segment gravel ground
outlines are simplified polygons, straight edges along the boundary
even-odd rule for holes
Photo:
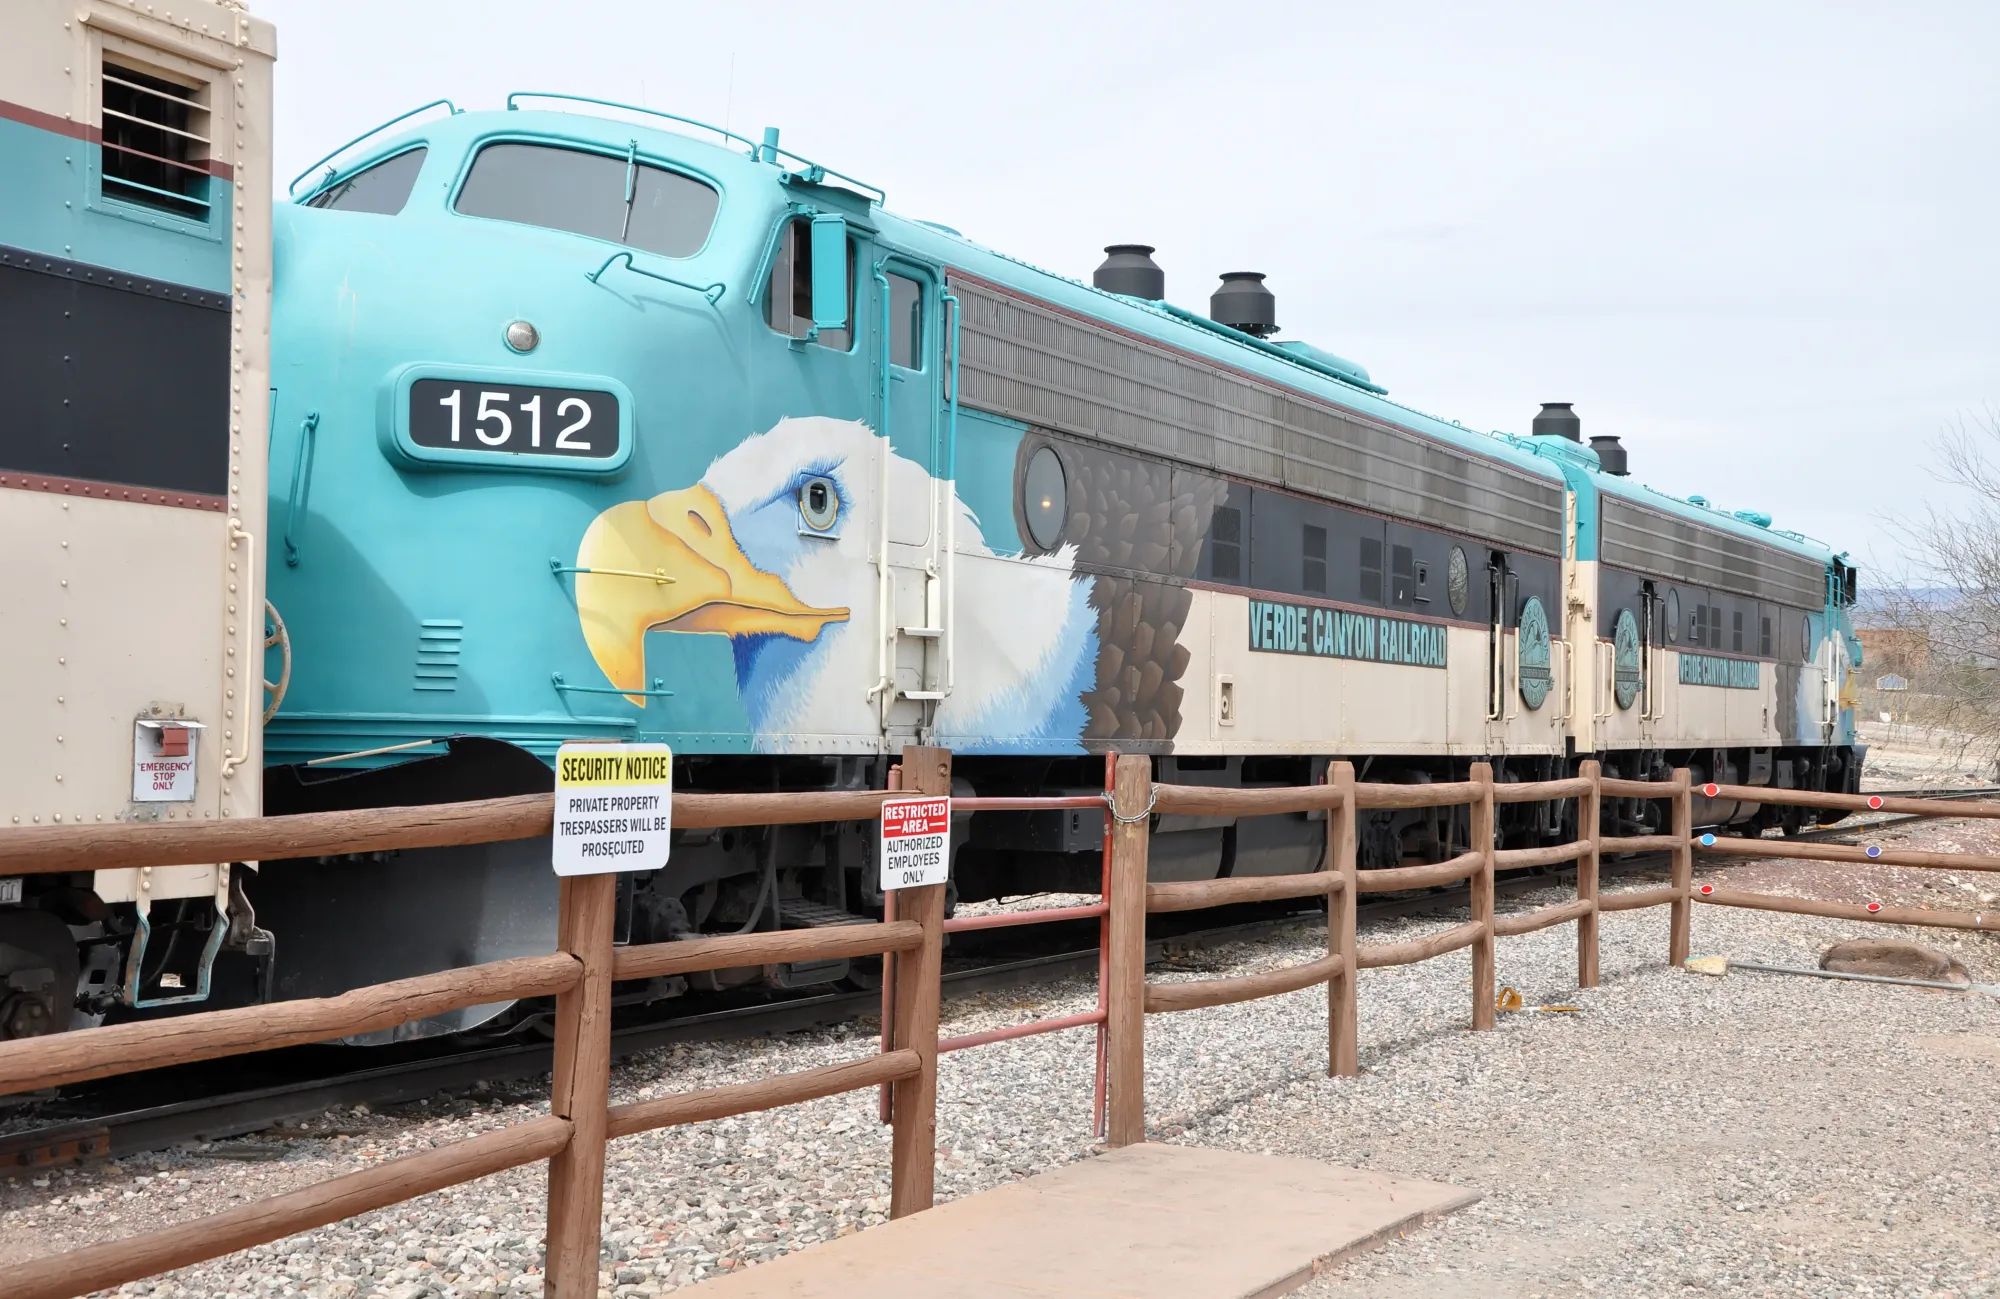
[[[1471,1186],[1486,1198],[1454,1218],[1341,1264],[1302,1293],[1356,1295],[2000,1295],[2000,1000],[1740,972],[1718,980],[1665,968],[1665,910],[1605,916],[1602,989],[1575,990],[1572,926],[1501,941],[1498,976],[1527,1000],[1578,1009],[1503,1015],[1496,1033],[1469,1034],[1469,954],[1362,976],[1360,1079],[1325,1079],[1325,998],[1321,990],[1148,1020],[1149,1112],[1154,1138],[1317,1157]],[[606,1295],[654,1294],[882,1221],[887,1209],[888,1135],[870,1092],[614,1142],[606,1184]],[[346,1113],[222,1146],[0,1184],[0,1264],[200,1214],[546,1111],[545,1091],[527,1086],[377,1114]],[[538,1293],[544,1181],[540,1167],[508,1173],[127,1289],[133,1293],[441,1297]],[[947,1055],[940,1068],[938,1190],[948,1199],[1087,1155],[1093,1036],[1084,1030]],[[619,1065],[615,1101],[855,1058],[875,1048],[871,1024],[761,1041],[677,1047]],[[1864,926],[1704,906],[1695,912],[1695,950],[1798,966]],[[948,1004],[944,1031],[963,1032],[1088,1008],[1095,991],[1075,981]],[[1303,923],[1269,938],[1170,961],[1154,977],[1202,977],[1288,964],[1323,952],[1324,930]],[[1841,868],[1729,866],[1732,882],[1827,895]],[[2000,944],[1985,936],[1926,931],[1911,935],[1953,951],[1979,978],[2000,979]],[[1887,902],[1964,906],[1958,887],[1899,872],[1903,893],[1864,886]],[[1911,847],[1950,840],[1978,851],[2000,830],[1950,823],[1909,833]],[[1372,925],[1370,940],[1399,941],[1451,923],[1427,918]],[[1507,910],[1562,898],[1553,892],[1502,902]],[[1752,881],[1756,871],[1789,871],[1777,885]]]

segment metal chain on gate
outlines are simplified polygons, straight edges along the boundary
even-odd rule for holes
[[[1129,816],[1119,812],[1115,793],[1106,790],[1102,795],[1109,814],[1114,821],[1123,824],[1135,824],[1146,820],[1153,814],[1158,798],[1159,786],[1154,785],[1150,787],[1147,805],[1139,813]]]

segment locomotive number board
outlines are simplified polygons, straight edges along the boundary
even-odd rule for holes
[[[610,460],[618,457],[621,447],[618,397],[609,391],[512,385],[424,378],[409,384],[408,439],[418,447],[497,454],[571,457],[583,460]]]

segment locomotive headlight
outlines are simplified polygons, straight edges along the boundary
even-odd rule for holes
[[[823,477],[812,477],[801,484],[799,491],[800,514],[809,528],[823,532],[832,528],[837,520],[840,502],[838,493],[830,479]]]
[[[539,344],[539,332],[533,324],[524,320],[515,320],[505,327],[504,340],[511,349],[520,353],[532,352]]]

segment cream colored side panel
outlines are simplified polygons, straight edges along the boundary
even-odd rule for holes
[[[1775,664],[1760,663],[1758,686],[1755,690],[1680,684],[1680,651],[1669,650],[1662,653],[1666,714],[1652,730],[1652,744],[1663,749],[1714,747],[1768,747],[1779,743]]]
[[[170,9],[118,0],[20,0],[0,23],[0,98],[79,123],[98,121],[97,59],[107,51],[207,84],[212,154],[233,170],[232,248],[231,472],[227,513],[16,490],[0,491],[0,541],[11,562],[0,570],[0,598],[9,637],[8,672],[0,680],[0,707],[21,724],[0,756],[0,825],[95,823],[126,819],[205,819],[256,814],[261,804],[262,577],[269,375],[272,25],[206,0],[181,0]],[[196,788],[193,802],[133,803],[134,719],[154,708],[205,724],[196,742]],[[218,891],[226,876],[210,865],[97,872],[97,887],[107,900],[193,896]]]
[[[1485,754],[1489,745],[1487,712],[1488,632],[1483,629],[1453,626],[1447,632],[1448,691],[1447,736],[1450,752],[1457,754]]]
[[[71,50],[76,47],[75,4],[64,0],[9,0],[0,24],[0,100],[59,118],[73,117],[76,112],[76,93],[81,81]]]
[[[8,610],[8,672],[0,676],[0,708],[17,722],[15,742],[0,747],[0,811],[12,825],[126,820],[131,807],[134,719],[159,702],[208,727],[196,741],[197,799],[191,804],[151,804],[178,817],[213,818],[222,811],[220,768],[224,713],[224,567],[228,560],[228,518],[215,513],[9,489],[0,495],[0,548],[11,560],[0,568],[0,607]]]
[[[1515,694],[1509,720],[1490,725],[1486,718],[1486,633],[1478,629],[1447,627],[1446,670],[1249,649],[1249,599],[1239,595],[1195,589],[1184,643],[1192,655],[1182,683],[1186,693],[1178,752],[1396,753],[1418,755],[1480,755],[1503,743],[1515,752],[1557,752],[1562,748],[1564,675],[1559,652],[1554,665],[1557,683],[1541,710],[1528,710]],[[1230,702],[1226,719],[1221,702],[1226,691]]]

